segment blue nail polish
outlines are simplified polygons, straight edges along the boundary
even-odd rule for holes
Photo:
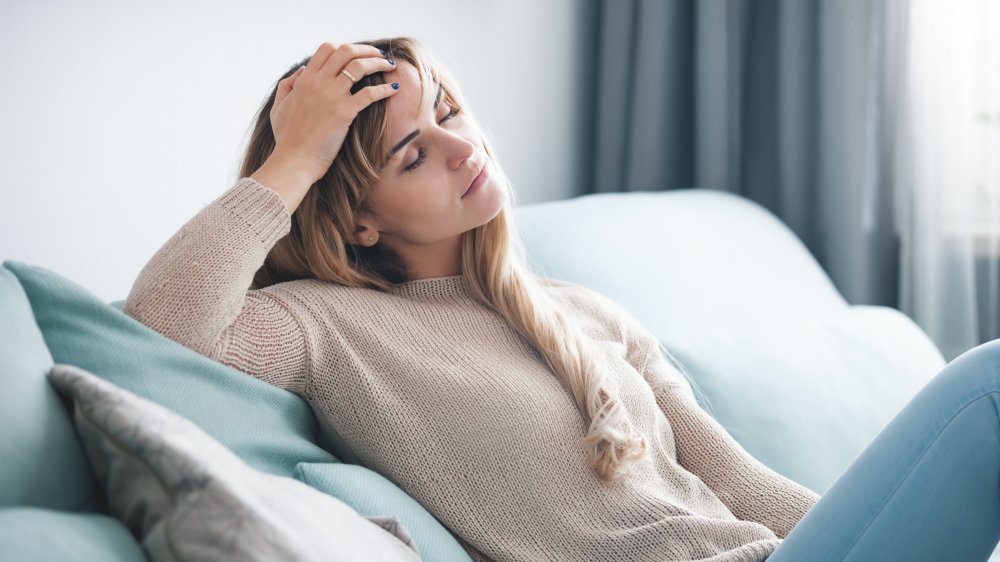
[[[390,65],[394,65],[396,64],[395,61],[391,60],[388,61]]]
[[[398,90],[399,88],[399,84],[397,83],[392,83],[391,85],[394,90]]]
[[[386,51],[382,49],[379,49],[380,52],[383,56],[386,55]]]

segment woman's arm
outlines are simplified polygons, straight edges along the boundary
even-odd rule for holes
[[[162,334],[208,357],[293,392],[302,392],[308,366],[306,339],[299,319],[268,289],[248,290],[254,276],[274,244],[289,232],[292,220],[286,202],[280,195],[251,177],[243,178],[192,218],[159,249],[141,271],[124,305],[124,312]]]
[[[819,500],[819,495],[769,468],[750,454],[713,418],[698,404],[690,384],[660,353],[658,340],[651,333],[642,338],[647,348],[647,359],[639,371],[653,389],[657,404],[667,418],[674,433],[678,464],[701,479],[739,519],[757,522],[767,526],[780,538],[784,538],[798,522]]]
[[[395,67],[380,50],[371,45],[322,43],[306,64],[278,81],[271,96],[268,116],[275,147],[268,158],[250,177],[243,178],[189,221],[145,264],[126,301],[123,311],[157,331],[209,357],[301,395],[308,377],[308,343],[300,320],[283,300],[282,291],[276,287],[247,291],[273,245],[291,230],[291,217],[313,184],[331,167],[356,116],[373,102],[385,99],[398,91],[391,84],[369,85],[352,94],[354,80],[348,76],[394,71]],[[349,64],[353,74],[340,72]]]

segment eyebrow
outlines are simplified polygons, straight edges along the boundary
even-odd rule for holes
[[[391,148],[386,158],[386,162],[393,157],[392,156],[420,134],[420,129],[416,129],[404,137],[401,141]],[[440,85],[432,108],[436,111],[441,99],[443,90],[443,85]]]

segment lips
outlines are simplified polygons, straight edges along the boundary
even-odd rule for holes
[[[481,178],[486,167],[485,163],[483,163],[465,191],[462,197],[466,196],[472,188],[475,183]]]

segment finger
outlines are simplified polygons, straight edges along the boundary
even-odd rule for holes
[[[300,66],[293,74],[280,81],[277,90],[274,105],[279,105],[281,102],[291,91],[297,78],[301,75],[305,68],[305,66]]]
[[[353,80],[341,71],[338,75],[344,79],[348,88],[352,87],[366,75],[378,72],[389,72],[396,69],[395,63],[383,58],[366,57],[368,58],[358,58],[350,61],[344,69],[353,76]]]
[[[323,42],[317,49],[310,59],[304,72],[308,74],[316,74],[336,51],[339,48],[328,42]]]
[[[359,113],[365,108],[372,103],[389,97],[398,92],[398,89],[392,87],[391,82],[386,84],[374,85],[364,87],[350,97],[354,104],[354,108],[355,114]]]
[[[324,63],[319,72],[334,77],[342,71],[353,59],[365,57],[385,58],[380,49],[370,45],[362,44],[347,43],[340,46]],[[360,79],[360,76],[352,72],[356,78]]]

